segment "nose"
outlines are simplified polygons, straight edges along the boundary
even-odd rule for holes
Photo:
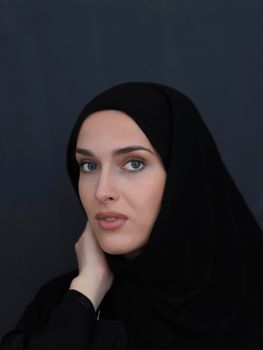
[[[104,169],[106,170],[101,170],[100,176],[98,178],[95,195],[97,200],[104,203],[109,201],[109,202],[118,200],[119,198],[119,193],[117,187],[117,180],[115,176],[111,173],[109,169]]]

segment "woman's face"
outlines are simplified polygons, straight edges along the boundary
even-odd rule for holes
[[[92,229],[102,249],[106,252],[112,254],[123,254],[127,257],[135,256],[147,242],[160,209],[166,178],[166,172],[157,153],[146,136],[134,120],[124,113],[116,110],[104,110],[93,113],[83,122],[77,139],[76,158],[80,166],[79,187],[79,195]]]

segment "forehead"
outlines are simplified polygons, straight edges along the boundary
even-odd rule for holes
[[[137,123],[129,116],[122,111],[114,110],[104,110],[93,113],[86,118],[82,124],[77,139],[77,146],[93,145],[102,147],[111,144],[122,145],[135,144],[133,143],[144,145],[152,148],[151,144],[147,137]]]

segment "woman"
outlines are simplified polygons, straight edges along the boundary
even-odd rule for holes
[[[75,125],[69,141],[67,153],[67,167],[70,178],[89,221],[75,248],[78,260],[78,270],[64,275],[50,282],[41,289],[18,323],[14,331],[7,334],[3,340],[1,349],[133,349],[262,349],[263,342],[262,299],[263,292],[262,263],[262,233],[223,164],[215,144],[193,103],[183,94],[166,86],[150,83],[126,83],[114,87],[97,96],[84,108]]]

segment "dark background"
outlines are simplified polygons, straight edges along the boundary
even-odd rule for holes
[[[54,277],[76,266],[74,244],[83,229],[85,220],[66,173],[65,164],[65,147],[73,124],[80,110],[95,94],[112,85],[126,81],[154,81],[170,85],[184,92],[193,99],[216,140],[224,161],[260,225],[263,226],[263,171],[262,152],[263,148],[262,93],[263,40],[262,1],[230,0],[139,0],[135,1],[115,0],[60,0],[34,0],[28,1],[0,0],[0,86],[1,90],[0,117],[1,138],[0,143],[1,165],[0,179],[1,247],[1,259],[0,336],[12,327],[41,284]]]

